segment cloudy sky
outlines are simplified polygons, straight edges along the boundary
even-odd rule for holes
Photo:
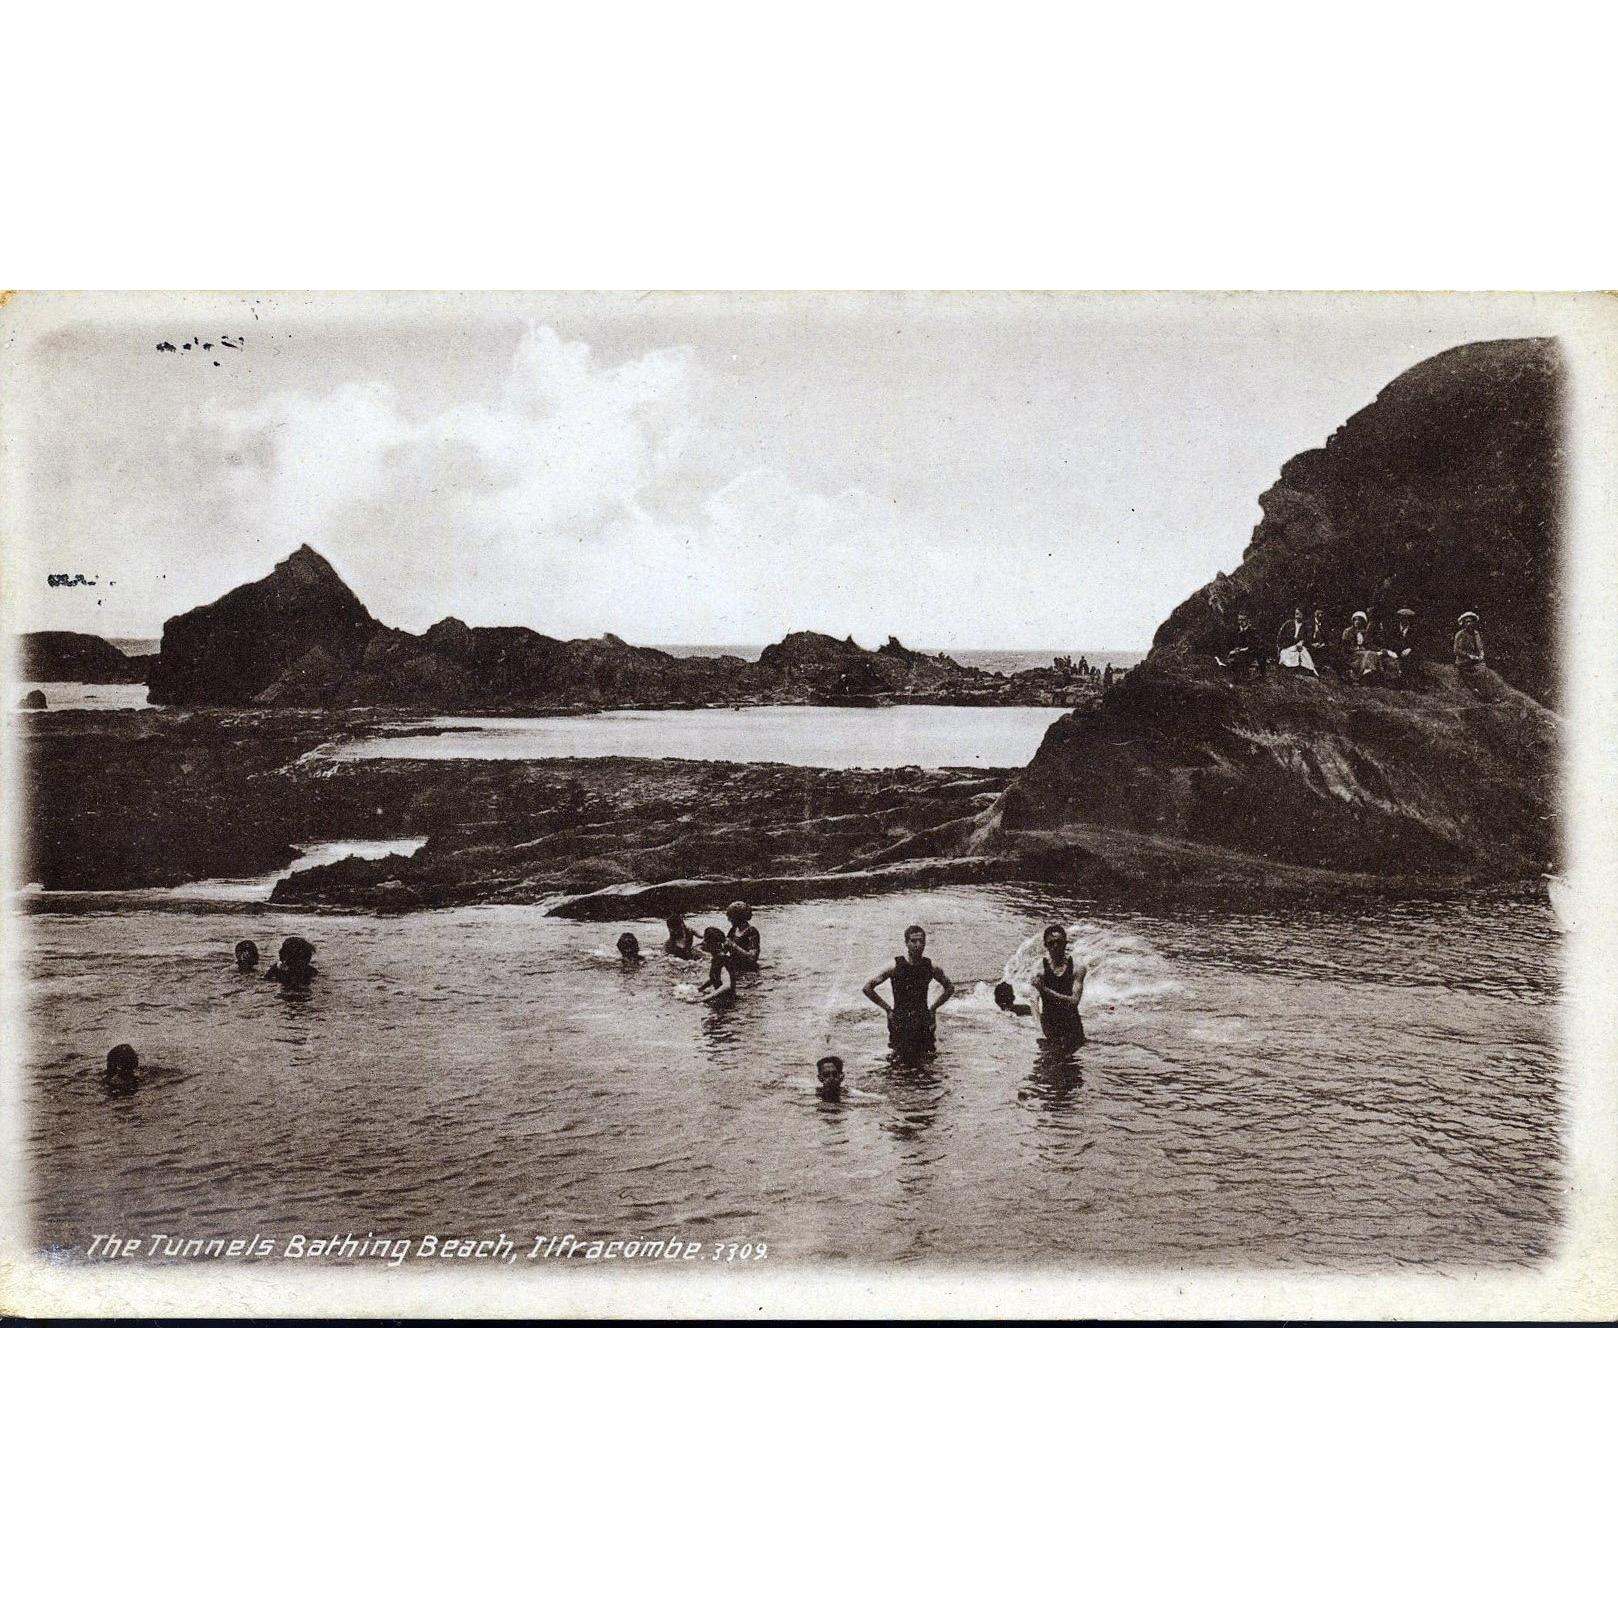
[[[442,617],[652,643],[763,643],[797,627],[933,647],[1143,648],[1171,606],[1240,556],[1283,460],[1317,443],[1408,365],[1458,342],[1555,330],[1555,299],[1428,297],[618,295],[34,298],[15,299],[0,323],[6,390],[1,402],[12,621],[19,627],[156,637],[164,619],[262,573],[302,542],[318,548],[382,620],[418,631]],[[84,575],[93,586],[51,587],[50,574]]]

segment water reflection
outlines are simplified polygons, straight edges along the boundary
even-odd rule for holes
[[[1083,1063],[1079,1051],[1049,1040],[1040,1039],[1032,1069],[1017,1096],[1019,1102],[1047,1113],[1060,1114],[1071,1109],[1083,1087]]]

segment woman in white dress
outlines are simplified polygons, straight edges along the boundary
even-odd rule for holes
[[[1295,606],[1291,618],[1282,624],[1277,634],[1278,663],[1284,668],[1300,669],[1318,677],[1318,671],[1310,655],[1307,644],[1309,633],[1301,606]]]

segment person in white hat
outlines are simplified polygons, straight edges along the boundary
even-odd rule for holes
[[[1341,672],[1344,679],[1357,682],[1376,672],[1380,661],[1370,642],[1368,614],[1363,610],[1352,613],[1350,624],[1341,634]]]

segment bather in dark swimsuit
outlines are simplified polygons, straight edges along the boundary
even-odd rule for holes
[[[935,977],[935,968],[927,956],[914,963],[906,956],[896,957],[891,982],[894,1006],[890,1021],[890,1045],[897,1050],[926,1051],[936,1048],[933,1019],[928,1007],[928,990]]]
[[[1050,1040],[1071,1047],[1085,1043],[1085,1035],[1081,1016],[1077,1007],[1049,999],[1041,993],[1040,1000],[1040,1017],[1043,1034]],[[1047,956],[1043,964],[1043,980],[1052,989],[1063,994],[1072,995],[1075,976],[1075,962],[1069,955],[1064,973],[1057,973]]]

